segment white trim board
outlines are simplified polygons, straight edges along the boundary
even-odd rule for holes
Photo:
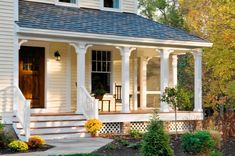
[[[187,41],[167,40],[154,39],[146,38],[141,38],[129,37],[110,35],[95,34],[89,33],[70,32],[64,31],[51,30],[41,29],[25,28],[19,27],[18,33],[21,34],[41,35],[47,35],[57,37],[69,37],[77,39],[77,41],[80,39],[85,39],[89,40],[90,39],[95,40],[93,39],[102,40],[107,40],[116,42],[127,43],[133,43],[138,45],[138,43],[147,44],[163,45],[172,46],[179,46],[198,47],[212,47],[213,43],[207,42],[197,42]]]
[[[32,114],[33,113],[40,112],[45,112],[45,111],[48,107],[47,103],[48,99],[47,98],[48,82],[48,74],[47,69],[48,55],[50,50],[49,47],[49,43],[45,42],[30,41],[25,43],[24,42],[21,46],[37,47],[41,47],[45,48],[45,77],[43,78],[45,78],[44,82],[45,80],[44,93],[44,108],[42,109],[31,109]],[[17,64],[19,64],[19,60],[17,60]],[[17,78],[18,80],[19,82],[19,77]]]

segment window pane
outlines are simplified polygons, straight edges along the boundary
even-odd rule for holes
[[[96,60],[96,51],[92,51],[92,60]]]
[[[107,53],[107,61],[111,61],[111,52],[109,50]]]
[[[107,52],[105,51],[103,51],[102,54],[102,61],[106,61],[107,57],[106,56]]]
[[[97,61],[101,61],[101,51],[97,51]]]
[[[94,61],[92,61],[92,71],[96,71],[97,70],[96,67],[96,62]]]
[[[108,73],[92,73],[92,92],[93,92],[97,89],[98,89],[102,88],[106,90],[107,93],[110,93],[110,74]]]
[[[120,8],[119,4],[119,0],[104,0],[104,7],[111,8],[118,8],[116,9]]]
[[[107,62],[107,72],[111,72],[111,62]]]
[[[106,66],[107,68],[106,63],[107,62],[102,62],[102,71],[105,72],[107,71]]]
[[[119,0],[112,0],[114,1],[113,8],[117,8],[118,10],[119,6]]]
[[[97,62],[97,71],[101,71],[101,62]]]
[[[67,3],[71,3],[76,4],[76,0],[59,0],[59,2]]]

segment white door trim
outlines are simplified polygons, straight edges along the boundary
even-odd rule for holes
[[[35,41],[29,41],[27,42],[22,44],[21,46],[38,47],[46,48],[45,49],[45,75],[44,79],[45,77],[44,84],[44,108],[42,109],[31,109],[31,112],[34,113],[41,113],[46,112],[48,107],[47,103],[48,101],[47,97],[48,97],[47,93],[48,87],[48,79],[47,64],[48,60],[49,48],[49,43],[45,42]],[[17,60],[17,64],[19,64],[19,60]],[[17,77],[17,78],[19,82],[19,77]]]

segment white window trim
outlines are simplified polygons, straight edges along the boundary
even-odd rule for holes
[[[56,0],[55,6],[56,5],[64,6],[71,7],[80,7],[79,2],[79,0],[76,0],[76,3],[75,4],[71,3],[59,2],[59,0]]]
[[[104,7],[104,0],[100,0],[100,9],[106,11],[111,11],[118,12],[122,12],[122,0],[119,0],[119,8],[112,8]]]

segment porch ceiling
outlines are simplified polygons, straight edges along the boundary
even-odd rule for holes
[[[79,8],[73,8],[69,7],[57,6],[50,4],[37,3],[28,1],[20,0],[19,19],[17,23],[20,28],[40,30],[45,33],[49,31],[53,31],[58,34],[60,32],[66,34],[65,36],[71,35],[70,37],[75,37],[77,36],[87,38],[94,36],[98,39],[106,39],[113,38],[114,40],[118,40],[128,42],[134,41],[135,42],[156,43],[158,40],[161,44],[172,43],[172,45],[177,42],[186,42],[191,43],[194,47],[207,46],[212,46],[209,42],[196,36],[190,34],[182,30],[173,28],[147,19],[142,17],[135,14],[115,12],[110,12],[98,10]],[[74,36],[72,36],[73,32]],[[125,37],[126,41],[124,39]]]

